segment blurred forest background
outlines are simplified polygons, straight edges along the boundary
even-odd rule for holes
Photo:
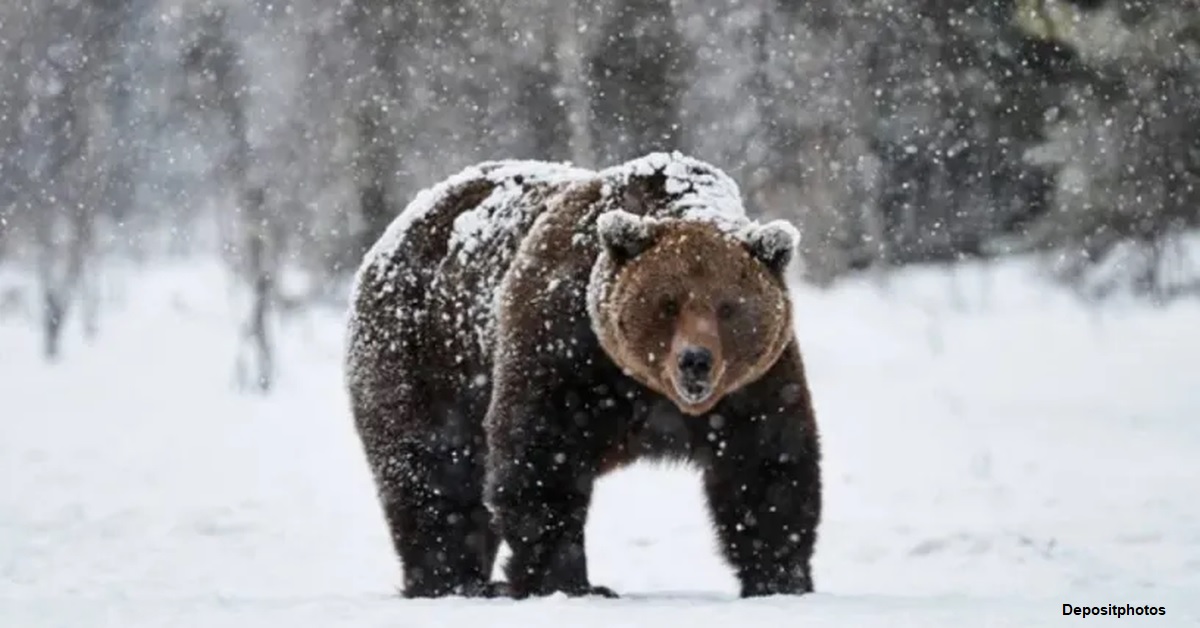
[[[803,279],[823,287],[856,272],[1037,252],[1050,275],[1089,299],[1130,293],[1158,302],[1200,294],[1200,265],[1180,243],[1200,219],[1200,0],[938,0],[587,0],[393,0],[26,0],[0,3],[0,272],[34,278],[31,290],[0,284],[0,306],[33,312],[47,357],[57,357],[63,322],[78,319],[84,332],[95,333],[98,286],[107,267],[219,253],[245,302],[242,333],[255,354],[253,382],[270,387],[270,319],[279,313],[321,302],[338,305],[363,252],[416,191],[482,158],[538,158],[604,166],[652,151],[678,149],[724,168],[739,181],[752,214],[792,219],[803,232]]]

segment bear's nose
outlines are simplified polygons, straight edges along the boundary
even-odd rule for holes
[[[684,348],[680,353],[678,359],[678,366],[681,374],[690,380],[705,380],[709,377],[713,364],[713,353],[708,349],[696,346]]]

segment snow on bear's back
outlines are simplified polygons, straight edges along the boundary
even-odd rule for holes
[[[484,219],[488,213],[510,204],[523,184],[550,184],[594,177],[594,172],[562,163],[531,160],[497,160],[482,162],[469,166],[429,187],[419,190],[388,226],[380,237],[366,253],[358,270],[355,285],[360,284],[365,272],[385,273],[391,260],[405,243],[412,228],[430,215],[449,196],[458,192],[469,184],[483,180],[491,182],[496,186],[489,198],[480,206],[486,210],[465,212],[455,222],[452,240],[468,253],[476,247],[474,243],[462,246],[468,240],[488,237],[494,229],[506,228],[503,220],[497,220],[495,225],[488,225]]]
[[[485,200],[455,218],[447,249],[458,258],[459,263],[467,264],[480,253],[493,256],[490,262],[505,267],[516,245],[543,206],[540,198],[550,190],[561,189],[564,184],[596,177],[594,172],[562,163],[525,160],[484,162],[478,166],[496,187]],[[495,243],[506,241],[507,245],[496,248]]]
[[[692,220],[710,223],[729,233],[737,232],[749,224],[738,184],[723,171],[710,164],[677,152],[657,152],[602,170],[599,175],[606,183],[603,194],[608,195],[629,185],[632,179],[660,174],[665,177],[665,191],[670,200],[657,217]]]

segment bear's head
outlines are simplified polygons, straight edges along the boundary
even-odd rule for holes
[[[762,376],[777,360],[792,338],[791,305],[783,273],[797,246],[798,235],[793,226],[783,221],[748,225],[736,234],[705,221],[648,218],[620,209],[603,213],[596,222],[601,249],[593,274],[588,307],[603,350],[629,375],[669,399],[684,413],[698,416],[712,409],[722,398]]]

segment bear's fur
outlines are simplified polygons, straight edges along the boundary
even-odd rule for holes
[[[688,157],[658,153],[598,172],[539,162],[488,162],[468,169],[417,195],[368,254],[356,278],[348,332],[347,383],[354,417],[396,551],[402,561],[406,596],[589,594],[616,595],[588,581],[583,532],[594,483],[601,474],[641,457],[691,460],[701,469],[710,512],[724,556],[736,572],[743,596],[812,591],[811,564],[821,505],[818,434],[783,275],[799,237],[787,223],[756,224],[745,218],[736,185],[718,169]],[[488,582],[501,538],[513,549],[505,584]]]

